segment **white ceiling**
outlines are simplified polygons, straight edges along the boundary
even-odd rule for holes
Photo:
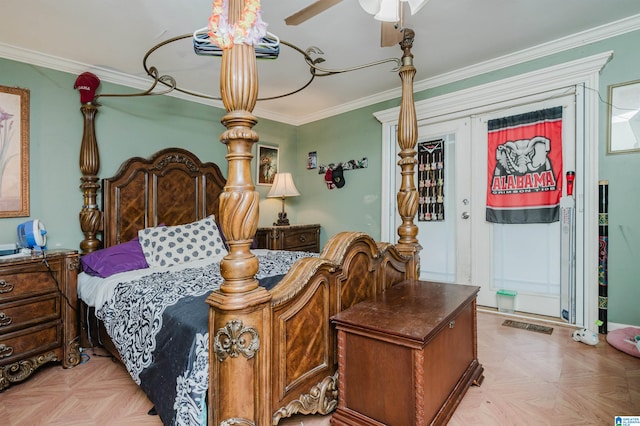
[[[65,0],[3,0],[0,30],[0,56],[70,72],[92,71],[105,81],[146,89],[149,80],[143,68],[143,57],[150,48],[163,41],[206,26],[211,10],[212,0],[171,1],[167,0],[119,0],[97,1]],[[571,40],[570,48],[591,39],[593,33],[609,34],[602,28],[635,28],[640,26],[640,0],[430,0],[416,15],[407,18],[405,24],[416,32],[413,51],[417,85],[475,66],[489,63],[516,52],[526,52],[537,46],[563,46],[562,40]],[[304,50],[316,45],[325,53],[323,67],[334,69],[345,68],[402,55],[399,47],[379,48],[380,23],[362,10],[356,0],[346,0],[298,26],[285,26],[284,18],[310,4],[314,0],[262,0],[263,18],[270,32]],[[399,96],[400,80],[391,62],[366,69],[315,79],[309,87],[294,95],[276,100],[260,101],[255,110],[256,115],[294,124],[299,124],[373,102]],[[195,56],[190,38],[160,48],[150,56],[147,64],[158,68],[161,74],[173,75],[182,89],[219,97],[219,58]],[[289,92],[303,85],[310,76],[302,56],[284,45],[277,61],[259,61],[260,98]],[[545,53],[552,53],[556,47],[548,47]]]

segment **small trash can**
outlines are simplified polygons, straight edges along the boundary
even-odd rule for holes
[[[515,306],[517,291],[513,290],[501,289],[497,291],[497,304],[499,312],[509,313],[513,313],[515,310]]]

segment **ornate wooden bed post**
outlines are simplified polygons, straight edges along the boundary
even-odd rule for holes
[[[399,72],[402,83],[402,97],[399,116],[397,137],[400,150],[398,164],[401,168],[401,186],[397,195],[398,210],[403,222],[398,228],[399,239],[397,247],[401,253],[414,258],[414,263],[408,271],[408,275],[416,274],[407,278],[419,278],[419,252],[422,248],[417,240],[418,229],[414,222],[418,207],[418,193],[414,184],[415,168],[417,162],[416,153],[416,147],[418,130],[413,91],[413,80],[416,72],[411,51],[414,39],[414,31],[407,28],[404,32],[403,39],[400,44],[403,51],[402,66]]]
[[[210,309],[209,330],[210,376],[209,397],[209,425],[270,425],[271,380],[267,355],[271,350],[270,304],[271,294],[259,285],[254,275],[258,272],[258,260],[249,248],[257,229],[259,196],[252,181],[251,172],[252,147],[258,140],[258,134],[251,128],[258,122],[251,112],[255,106],[258,90],[257,66],[254,46],[237,43],[223,50],[220,81],[221,96],[227,113],[221,120],[227,129],[220,137],[220,141],[227,145],[228,175],[227,183],[220,198],[220,222],[229,246],[229,252],[220,263],[221,273],[224,280],[219,291],[213,292],[207,299]],[[245,6],[245,0],[229,0],[228,21],[232,24],[239,21]]]
[[[80,243],[80,248],[82,253],[89,253],[101,248],[102,244],[97,235],[102,229],[102,212],[98,209],[97,200],[97,193],[100,187],[98,173],[100,166],[100,162],[97,142],[95,132],[95,116],[98,112],[97,105],[90,101],[82,103],[81,110],[84,117],[84,125],[83,134],[80,151],[79,166],[82,174],[80,187],[83,193],[83,205],[79,217],[81,229],[86,238]]]

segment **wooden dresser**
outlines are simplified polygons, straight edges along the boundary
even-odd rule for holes
[[[257,244],[258,248],[277,250],[319,252],[320,244],[320,224],[312,224],[310,225],[267,226],[258,228],[256,235]]]
[[[332,425],[391,425],[396,426],[446,424],[470,385],[480,384],[483,378],[483,369],[477,359],[476,296],[480,288],[473,286],[416,281],[404,281],[370,300],[359,303],[332,318],[338,331],[339,389],[338,408],[331,420]]]
[[[28,378],[37,368],[50,361],[60,361],[63,367],[68,368],[77,365],[80,359],[78,334],[77,301],[77,275],[79,260],[77,252],[68,250],[46,250],[44,260],[42,255],[7,259],[0,258],[0,391],[4,390],[12,384],[20,382]]]

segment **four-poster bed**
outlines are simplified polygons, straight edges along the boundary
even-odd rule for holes
[[[102,180],[98,177],[99,151],[95,131],[95,119],[99,104],[91,101],[83,102],[84,130],[80,154],[81,185],[84,201],[79,217],[85,239],[80,243],[81,253],[88,254],[135,239],[142,229],[168,227],[203,220],[213,215],[226,242],[227,252],[219,261],[220,284],[205,298],[208,305],[208,391],[206,403],[208,425],[275,425],[282,418],[298,413],[330,413],[337,405],[337,335],[330,322],[332,316],[405,280],[418,278],[420,248],[417,238],[417,227],[413,222],[417,209],[418,196],[414,182],[417,127],[413,96],[412,30],[405,30],[401,46],[403,53],[401,69],[402,93],[398,130],[402,182],[397,201],[402,224],[398,230],[398,244],[376,242],[370,237],[360,232],[344,232],[331,237],[318,257],[304,256],[291,266],[278,283],[268,289],[257,280],[260,262],[251,247],[257,229],[259,196],[251,177],[252,146],[260,139],[252,127],[258,122],[252,114],[258,93],[256,60],[253,45],[237,44],[222,51],[220,90],[226,113],[221,121],[226,128],[219,141],[227,146],[228,176],[224,178],[215,164],[205,163],[186,150],[170,148],[157,153],[148,159],[134,158],[125,162],[114,177]],[[239,20],[244,0],[229,0],[229,22]],[[102,210],[98,209],[97,196],[102,186]]]

